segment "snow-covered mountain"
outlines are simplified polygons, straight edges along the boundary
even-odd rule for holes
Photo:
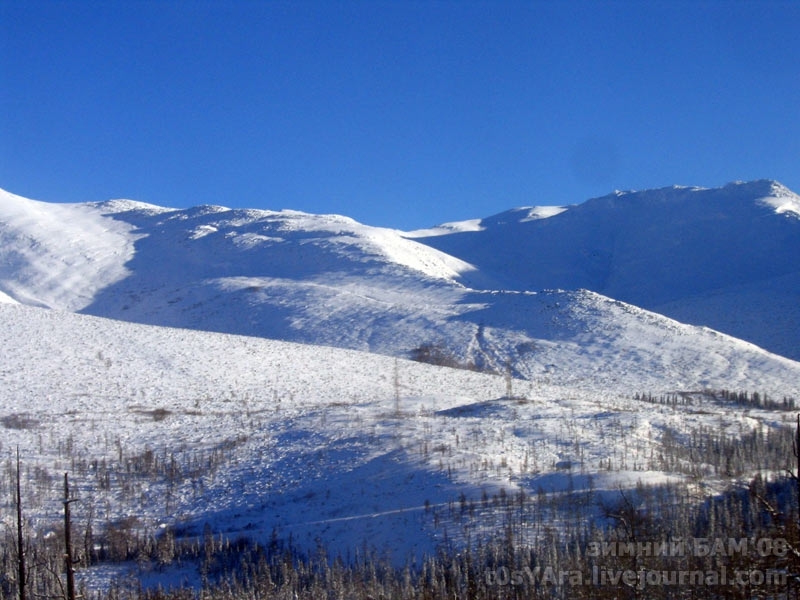
[[[599,488],[686,477],[657,463],[665,439],[686,439],[710,429],[732,437],[777,429],[789,422],[790,413],[753,406],[737,411],[708,390],[746,390],[775,398],[800,399],[800,363],[796,362],[800,320],[800,198],[774,182],[755,182],[711,190],[683,188],[615,194],[574,206],[515,209],[487,219],[447,224],[426,231],[404,232],[367,226],[341,216],[203,206],[179,211],[126,200],[68,205],[42,203],[0,191],[0,420],[4,458],[17,444],[43,480],[69,461],[85,497],[98,497],[96,519],[110,521],[134,513],[151,527],[162,521],[192,536],[212,522],[214,530],[266,539],[275,532],[313,550],[320,539],[334,551],[347,552],[365,541],[405,556],[431,551],[444,535],[457,535],[437,511],[461,495],[473,499],[498,490],[561,490],[590,484]],[[426,348],[467,371],[404,360]],[[32,513],[44,522],[52,512],[46,484]],[[694,475],[707,472],[706,491],[722,484],[713,468],[694,464]],[[152,477],[130,477],[132,466],[148,456]],[[656,405],[638,394],[663,394],[683,401]],[[199,460],[217,466],[197,470]]]
[[[560,210],[516,209],[464,227],[453,226],[417,232],[414,238],[473,264],[497,289],[536,290],[547,288],[588,289],[686,322],[704,325],[753,342],[765,348],[796,359],[800,358],[800,209],[800,197],[774,181],[755,181],[711,189],[676,187],[637,192],[617,192]]]
[[[422,344],[443,344],[463,361],[498,370],[509,360],[519,364],[517,375],[533,375],[556,365],[543,350],[580,322],[567,323],[587,294],[565,294],[552,303],[543,290],[588,290],[686,322],[716,329],[794,359],[800,352],[800,199],[778,183],[762,181],[715,189],[679,188],[614,194],[567,208],[515,209],[494,217],[410,233],[362,225],[346,217],[285,211],[233,210],[211,205],[178,211],[129,201],[57,206],[1,193],[0,203],[0,293],[18,302],[138,322],[337,346],[403,356]],[[523,362],[517,347],[540,349]],[[553,326],[556,303],[560,307],[559,326]],[[617,305],[597,301],[608,311]]]

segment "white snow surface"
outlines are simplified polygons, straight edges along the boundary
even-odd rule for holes
[[[4,192],[0,198],[0,292],[19,302],[138,322],[335,345],[402,356],[419,343],[445,341],[464,356],[476,348],[464,328],[494,327],[487,317],[503,316],[491,306],[495,299],[507,303],[507,296],[485,294],[499,290],[527,293],[551,289],[586,289],[696,325],[711,327],[791,358],[800,359],[800,267],[795,258],[800,252],[800,198],[777,182],[757,181],[713,189],[676,187],[638,192],[618,192],[569,207],[542,206],[513,209],[485,219],[453,223],[425,231],[407,233],[364,225],[341,215],[311,215],[297,211],[234,210],[218,205],[176,210],[125,200],[79,205],[60,205],[31,201]],[[526,318],[518,322],[505,321],[505,328],[526,329]]]
[[[15,304],[18,302],[3,292],[0,292],[0,303],[10,303]]]
[[[89,305],[99,291],[119,281],[129,274],[124,264],[132,258],[135,237],[127,224],[103,217],[102,213],[89,204],[53,204],[34,201],[0,190],[0,298],[10,297],[22,303],[71,310],[79,310]]]
[[[795,218],[800,218],[800,197],[784,186],[775,182],[772,186],[770,195],[758,200],[773,209],[775,213]]]
[[[508,211],[481,221],[481,226],[470,231],[446,232],[417,239],[471,263],[493,288],[526,291],[546,289],[587,289],[697,325],[705,325],[795,359],[800,359],[800,231],[800,197],[775,181],[736,182],[716,189],[673,187],[635,192],[617,192],[579,204],[545,218],[530,220],[521,217],[526,211]]]
[[[431,237],[455,233],[484,231],[489,226],[511,222],[521,223],[543,219],[555,216],[565,211],[568,207],[554,206],[537,206],[533,207],[519,207],[494,216],[487,219],[474,219],[445,223],[431,228],[416,230],[403,233],[408,238],[416,238]]]
[[[507,382],[502,376],[428,365],[362,352],[249,337],[143,325],[21,305],[0,304],[0,342],[3,352],[0,412],[3,428],[0,453],[9,460],[18,446],[29,473],[37,467],[38,502],[26,507],[30,517],[43,528],[60,521],[59,474],[71,464],[90,465],[71,480],[82,500],[74,518],[84,518],[90,501],[98,524],[133,516],[150,529],[165,525],[182,531],[184,536],[201,535],[206,523],[223,535],[268,541],[274,532],[312,553],[321,539],[333,553],[349,554],[367,544],[401,561],[435,551],[449,526],[434,526],[431,509],[442,511],[462,494],[476,500],[485,492],[543,489],[555,493],[587,484],[584,476],[567,477],[564,465],[580,464],[598,490],[681,476],[641,469],[667,427],[679,433],[702,423],[736,432],[755,426],[774,427],[793,416],[787,413],[734,409],[709,402],[678,408],[633,400],[634,392],[684,391],[744,384],[797,396],[800,365],[739,341],[647,314],[626,328],[624,315],[642,311],[586,292],[580,302],[569,303],[567,293],[553,293],[548,303],[563,303],[562,318],[572,311],[580,325],[570,337],[542,349],[559,367],[532,380],[513,380],[514,398],[504,398]],[[172,459],[181,468],[173,479],[125,474],[126,460],[147,454],[168,465]],[[216,451],[225,458],[217,467],[192,472],[189,464]],[[102,486],[98,463],[117,469],[110,485]],[[604,321],[603,307],[610,302],[618,312],[613,325]],[[451,526],[448,537],[458,542],[458,526]],[[610,459],[619,470],[600,469]],[[603,366],[615,376],[602,377]]]

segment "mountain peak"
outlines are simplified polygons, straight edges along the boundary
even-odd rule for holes
[[[766,196],[770,196],[795,195],[785,186],[777,181],[769,179],[761,179],[749,181],[737,181],[731,182],[722,187],[723,190],[730,191],[740,191],[748,194]]]

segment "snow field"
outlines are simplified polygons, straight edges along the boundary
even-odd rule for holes
[[[30,516],[42,525],[59,520],[59,474],[72,471],[75,491],[85,500],[75,518],[85,518],[90,505],[98,523],[133,517],[152,531],[166,525],[188,536],[202,535],[206,522],[226,536],[268,540],[274,533],[310,551],[320,543],[344,556],[367,544],[402,561],[434,551],[438,543],[457,543],[471,529],[450,521],[454,503],[522,492],[556,494],[583,489],[614,489],[620,485],[688,478],[684,473],[659,471],[656,456],[665,431],[683,437],[699,426],[731,431],[731,435],[780,425],[789,416],[774,411],[730,409],[697,395],[691,407],[635,401],[636,390],[613,386],[513,381],[514,398],[504,398],[507,383],[503,376],[439,367],[365,353],[252,338],[137,325],[17,305],[1,305],[2,343],[8,351],[3,362],[2,453],[9,461],[18,446],[39,503],[28,508]]]

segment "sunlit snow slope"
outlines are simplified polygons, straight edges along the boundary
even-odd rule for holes
[[[0,449],[6,459],[17,445],[42,482],[29,514],[46,525],[60,506],[49,479],[69,462],[83,498],[94,498],[98,523],[136,514],[150,528],[164,521],[189,536],[201,534],[206,522],[223,533],[268,539],[274,531],[313,551],[319,539],[335,551],[348,552],[366,541],[404,557],[434,550],[449,525],[434,516],[462,493],[473,499],[501,488],[565,490],[568,471],[577,464],[599,489],[687,475],[653,467],[662,435],[688,435],[701,425],[736,436],[754,429],[773,430],[792,419],[788,412],[725,404],[707,390],[757,391],[773,398],[800,398],[800,363],[762,348],[792,356],[798,340],[798,199],[776,183],[758,182],[711,190],[674,188],[609,196],[567,208],[515,209],[481,221],[453,223],[416,234],[370,227],[341,216],[203,206],[179,211],[126,200],[57,206],[0,193]],[[402,360],[425,345],[443,350],[452,362],[485,372],[446,368]],[[633,397],[640,393],[671,394],[693,402],[657,405]],[[156,456],[163,472],[132,476],[131,465]],[[716,323],[739,332],[748,342],[707,328]],[[696,466],[709,477],[690,485],[718,485],[712,468]],[[634,304],[648,305],[697,324],[691,326]],[[168,475],[162,466],[174,457],[176,468]]]
[[[72,205],[45,204],[2,193],[0,205],[0,298],[130,321],[337,346],[405,357],[422,344],[436,344],[448,348],[457,360],[500,372],[510,360],[517,376],[532,377],[561,368],[551,355],[552,345],[570,345],[583,356],[588,370],[574,376],[624,377],[626,373],[660,373],[651,334],[691,348],[671,333],[673,324],[578,291],[586,289],[690,323],[712,327],[794,359],[800,352],[800,272],[796,258],[800,253],[800,198],[777,183],[761,181],[715,189],[683,188],[617,193],[568,208],[544,207],[512,210],[483,220],[450,224],[422,232],[408,233],[362,225],[344,216],[308,214],[294,211],[233,210],[215,205],[176,210],[127,201]],[[617,345],[645,340],[635,353],[638,365],[611,373],[599,357],[616,355]],[[600,332],[576,333],[588,327],[580,321],[588,302],[606,325]],[[626,330],[635,325],[648,328],[648,334],[609,341],[608,331]],[[572,291],[553,300],[553,288]]]
[[[9,297],[21,303],[70,310],[79,310],[86,307],[101,290],[129,275],[125,265],[133,256],[135,235],[127,223],[106,218],[93,206],[86,204],[51,204],[26,199],[0,190],[0,299]]]
[[[25,508],[33,527],[47,529],[61,520],[58,478],[66,468],[81,502],[75,506],[74,518],[83,523],[91,510],[97,526],[130,517],[150,531],[162,524],[186,536],[200,536],[206,527],[235,539],[244,536],[266,543],[276,535],[312,553],[322,541],[330,552],[346,555],[369,546],[400,561],[431,552],[447,538],[460,544],[459,527],[446,519],[447,508],[461,496],[474,500],[504,490],[567,492],[590,484],[600,490],[668,479],[695,481],[686,475],[648,468],[664,434],[686,435],[700,425],[735,436],[754,427],[772,429],[791,422],[793,414],[751,408],[745,411],[698,397],[689,406],[654,404],[633,398],[641,392],[691,391],[705,385],[719,388],[746,384],[767,392],[797,397],[800,365],[714,334],[664,322],[664,338],[632,341],[647,332],[646,321],[667,321],[647,314],[628,328],[603,321],[603,305],[612,301],[591,294],[569,309],[579,324],[575,340],[547,350],[562,369],[539,381],[512,381],[514,397],[508,399],[506,377],[399,360],[370,353],[239,336],[142,325],[0,302],[2,456],[9,458],[17,446],[31,475],[23,488],[37,492]],[[574,345],[586,340],[591,359],[612,369],[641,368],[633,378],[604,378],[589,372],[583,381],[574,377],[589,365]],[[655,345],[660,367],[635,356],[648,341]],[[592,341],[604,338],[634,343],[611,352]],[[712,490],[722,483],[711,468],[701,484]],[[11,524],[12,504],[0,504],[0,519]],[[615,321],[635,308],[616,304]],[[481,513],[479,522],[490,528],[492,516]],[[548,302],[564,302],[566,298],[552,295]],[[662,369],[648,377],[648,368]]]

